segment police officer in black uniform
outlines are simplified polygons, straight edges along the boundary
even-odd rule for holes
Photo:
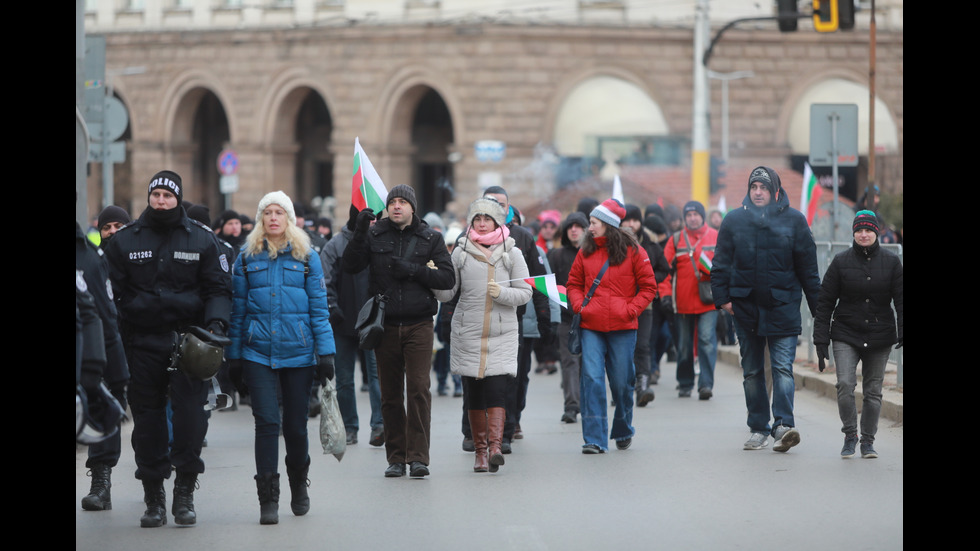
[[[137,465],[136,478],[142,481],[147,509],[141,520],[141,527],[154,527],[167,524],[164,482],[175,469],[172,513],[178,525],[196,524],[193,496],[198,476],[206,469],[200,455],[208,424],[205,408],[210,383],[170,368],[180,334],[193,325],[207,328],[212,333],[225,336],[229,321],[232,295],[227,254],[219,250],[210,228],[188,218],[181,205],[183,188],[180,175],[165,169],[153,176],[148,187],[148,206],[136,221],[117,232],[108,245],[106,252],[131,377],[128,396],[134,422],[132,441]],[[173,444],[169,446],[166,406],[169,397],[173,412]]]
[[[108,269],[102,250],[88,239],[76,220],[76,267],[94,301],[102,325],[106,360],[102,378],[113,395],[123,408],[126,403],[126,388],[129,378],[128,366],[117,324],[117,312],[113,301]],[[117,464],[121,451],[121,434],[118,430],[114,435],[102,442],[89,446],[86,465],[92,478],[90,493],[81,500],[82,509],[91,511],[111,510],[111,469]]]

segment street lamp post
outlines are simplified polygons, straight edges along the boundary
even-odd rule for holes
[[[729,97],[728,84],[730,80],[754,77],[754,71],[739,71],[728,73],[721,73],[713,71],[709,69],[707,72],[709,78],[722,81],[722,158],[727,163],[729,159]]]

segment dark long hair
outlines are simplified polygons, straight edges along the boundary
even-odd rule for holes
[[[638,249],[638,243],[636,237],[630,232],[624,231],[617,227],[610,225],[603,221],[606,228],[606,247],[608,252],[609,264],[614,266],[620,264],[626,260],[630,248]],[[598,248],[590,232],[587,231],[583,240],[581,250],[585,256],[589,256],[595,252]]]

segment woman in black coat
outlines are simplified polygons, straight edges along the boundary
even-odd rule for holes
[[[873,445],[880,413],[884,373],[892,345],[897,343],[897,348],[903,345],[903,265],[897,255],[879,246],[880,223],[872,211],[858,211],[853,223],[854,244],[851,248],[836,255],[823,278],[814,325],[814,342],[820,360],[829,359],[828,347],[832,340],[836,367],[838,406],[845,436],[841,457],[853,457],[858,439],[857,413],[854,393],[858,360],[862,363],[862,388],[864,395],[860,429],[860,449],[863,458],[877,458]]]

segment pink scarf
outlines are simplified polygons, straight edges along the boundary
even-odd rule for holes
[[[486,247],[504,242],[508,238],[510,233],[507,226],[499,226],[494,230],[482,235],[476,232],[474,228],[471,226],[468,232],[468,239]]]

